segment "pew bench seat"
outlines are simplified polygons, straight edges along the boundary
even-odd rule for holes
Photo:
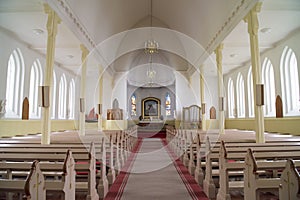
[[[20,192],[24,191],[25,181],[26,180],[14,180],[4,179],[0,179],[0,191],[13,191]]]

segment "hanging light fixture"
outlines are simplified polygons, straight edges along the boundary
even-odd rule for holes
[[[157,42],[151,38],[152,39],[147,40],[145,43],[145,52],[150,54],[150,55],[154,53],[158,53],[158,49],[159,47],[158,42]],[[153,17],[152,12],[153,8],[153,4],[152,0],[150,2],[150,26],[152,29],[152,19]],[[151,36],[152,38],[152,33]]]
[[[150,54],[157,53],[158,53],[158,47],[159,47],[158,43],[154,40],[147,40],[145,43],[145,52]]]
[[[152,57],[151,55],[150,65],[148,69],[147,70],[146,74],[149,80],[148,83],[150,87],[152,87],[154,83],[154,80],[156,76],[156,72],[153,68],[152,63]]]
[[[152,59],[152,54],[157,53],[158,53],[158,46],[159,48],[158,42],[152,39],[152,21],[153,15],[152,17],[153,4],[152,0],[150,0],[150,19],[151,35],[151,39],[150,39],[145,42],[145,53],[148,53],[150,56],[150,64],[148,69],[147,70],[146,74],[148,78],[148,83],[150,87],[152,87],[154,83],[154,80],[156,76],[156,72],[153,68]]]

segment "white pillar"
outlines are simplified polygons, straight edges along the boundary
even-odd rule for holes
[[[219,134],[225,134],[225,121],[224,102],[224,96],[223,81],[222,62],[222,56],[223,44],[221,44],[216,48],[215,52],[216,56],[217,67],[218,79],[218,87],[219,105]]]
[[[101,66],[99,66],[99,105],[97,106],[101,105],[101,109],[100,110],[101,112],[98,111],[98,130],[101,131],[102,131],[102,122],[103,110],[103,106],[102,108],[103,104],[103,70]]]
[[[203,65],[200,69],[200,98],[202,114],[202,130],[206,130],[206,112],[205,114],[206,110],[205,97],[205,87],[204,78],[203,71],[204,73],[203,67]]]
[[[51,105],[53,81],[54,56],[55,54],[55,44],[57,32],[57,27],[61,20],[59,18],[55,12],[46,4],[45,3],[44,8],[47,15],[48,13],[47,28],[48,35],[47,42],[47,47],[46,64],[45,73],[44,86],[49,86],[50,90],[49,91],[49,100],[50,106],[48,107],[42,107],[42,126],[41,131],[42,135],[41,140],[41,144],[50,144],[51,122],[51,111],[52,105]]]
[[[250,39],[251,55],[252,72],[253,76],[253,90],[254,102],[256,102],[254,106],[255,114],[255,120],[256,142],[259,143],[264,143],[265,141],[264,130],[264,116],[263,105],[257,105],[256,98],[258,95],[263,98],[263,94],[258,94],[256,89],[256,85],[261,84],[262,84],[261,68],[260,57],[259,47],[258,40],[258,31],[259,25],[257,13],[260,12],[262,3],[258,2],[254,7],[248,14],[245,18],[244,20],[248,23],[248,31]]]
[[[80,45],[81,50],[82,52],[82,56],[81,61],[82,59],[81,75],[81,79],[80,96],[80,108],[81,106],[80,113],[80,117],[79,126],[80,134],[81,136],[85,135],[85,110],[86,86],[86,78],[87,64],[86,60],[89,52],[88,51],[84,45]]]

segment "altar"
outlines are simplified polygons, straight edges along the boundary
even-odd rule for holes
[[[141,120],[143,121],[139,121],[138,126],[138,131],[145,132],[156,132],[163,131],[164,129],[164,123],[165,125],[164,121],[160,120]]]

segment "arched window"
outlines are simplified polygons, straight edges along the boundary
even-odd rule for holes
[[[170,95],[168,92],[166,93],[165,102],[166,116],[171,116],[171,100]]]
[[[68,107],[69,115],[69,119],[74,119],[75,102],[75,84],[74,79],[71,79],[70,83],[69,84],[69,109]]]
[[[57,83],[56,78],[56,74],[54,70],[53,72],[53,79],[52,94],[52,102],[51,107],[52,105],[52,119],[55,119],[56,113],[56,81]]]
[[[249,117],[254,117],[254,104],[253,87],[253,81],[252,70],[252,66],[250,66],[248,73],[248,78],[247,83],[248,85],[247,89],[248,87],[248,103]]]
[[[245,96],[244,85],[244,81],[243,77],[240,72],[237,77],[236,90],[237,88],[237,113],[238,117],[245,117]]]
[[[23,57],[21,51],[17,47],[12,53],[9,58],[8,63],[7,74],[6,95],[6,110],[7,112],[6,117],[20,117],[22,100],[23,96],[24,71],[24,62]]]
[[[67,91],[66,78],[64,73],[61,77],[59,85],[59,99],[58,103],[59,101],[58,110],[58,118],[61,119],[66,119],[66,89]]]
[[[131,116],[136,116],[137,112],[136,114],[136,96],[134,93],[131,97]]]
[[[298,68],[297,61],[295,54],[292,49],[286,46],[282,54],[281,59],[281,67],[280,65],[281,75],[282,93],[284,105],[283,107],[284,109],[284,113],[288,115],[294,115],[299,114],[300,105],[299,88]]]
[[[265,104],[264,108],[265,116],[275,116],[275,86],[274,71],[273,66],[271,62],[268,58],[265,58],[262,69],[262,77],[264,85],[265,97]]]
[[[233,82],[231,78],[230,78],[228,82],[228,114],[229,118],[234,118],[235,108],[235,103],[234,88]]]
[[[42,71],[40,61],[37,59],[33,64],[31,68],[30,74],[30,78],[29,97],[29,114],[30,118],[39,118],[41,113],[41,109],[38,105],[38,87],[41,86],[42,82]]]

